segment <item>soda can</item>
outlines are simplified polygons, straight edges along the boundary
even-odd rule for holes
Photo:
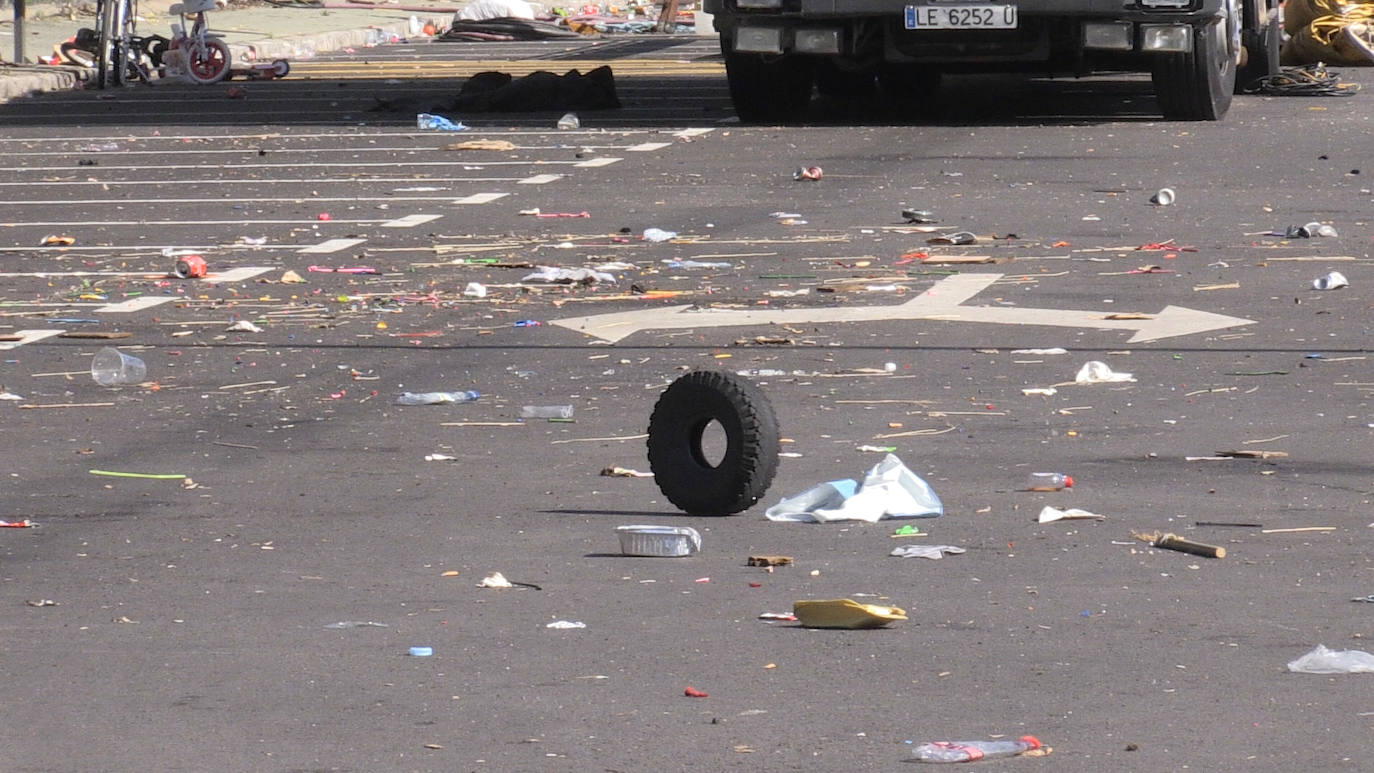
[[[177,277],[185,279],[190,278],[202,278],[206,276],[208,272],[208,267],[203,257],[199,255],[188,255],[177,260],[174,273]]]
[[[811,166],[809,167],[799,167],[794,173],[794,179],[799,180],[820,180],[822,176],[822,169],[818,166]]]

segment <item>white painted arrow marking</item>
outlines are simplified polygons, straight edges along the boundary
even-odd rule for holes
[[[887,306],[754,310],[700,309],[684,305],[553,320],[554,324],[614,343],[638,331],[714,327],[926,319],[933,320],[1135,331],[1129,342],[1138,343],[1249,324],[1255,321],[1170,305],[1148,319],[1107,319],[1105,312],[1013,307],[966,306],[962,304],[1001,278],[1002,274],[959,274],[941,280],[919,296],[899,305]]]
[[[0,350],[10,350],[26,344],[46,338],[58,335],[67,331],[59,329],[40,329],[36,330],[19,330],[15,332],[15,335],[21,336],[21,340],[0,342]]]

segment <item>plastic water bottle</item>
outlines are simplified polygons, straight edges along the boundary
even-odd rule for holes
[[[479,392],[472,390],[460,392],[433,392],[419,393],[405,392],[397,399],[396,404],[401,405],[424,405],[471,402],[477,400],[480,396]]]
[[[913,752],[915,759],[922,762],[943,763],[966,762],[991,758],[1012,756],[1034,749],[1040,748],[1042,744],[1037,738],[1027,735],[1015,740],[970,741],[948,742],[928,742],[916,746]]]
[[[1057,491],[1067,488],[1072,488],[1074,484],[1073,477],[1061,473],[1047,472],[1033,472],[1028,475],[1026,490],[1031,491]]]

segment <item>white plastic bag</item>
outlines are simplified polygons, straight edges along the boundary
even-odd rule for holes
[[[944,511],[942,503],[929,484],[910,470],[894,454],[889,454],[871,469],[857,491],[845,496],[839,484],[853,481],[835,481],[815,487],[791,499],[785,499],[764,514],[774,521],[823,522],[853,520],[873,522],[886,518],[935,517],[942,515]]]
[[[1297,673],[1326,674],[1357,673],[1374,673],[1374,654],[1359,650],[1345,650],[1339,651],[1329,649],[1319,643],[1314,649],[1301,657],[1287,664],[1289,671]]]
[[[1115,372],[1106,363],[1099,361],[1089,361],[1082,366],[1075,377],[1075,383],[1080,385],[1102,383],[1125,382],[1132,382],[1136,380],[1131,373]]]

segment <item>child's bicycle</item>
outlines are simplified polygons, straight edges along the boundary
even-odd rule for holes
[[[205,84],[215,83],[229,77],[231,66],[231,55],[228,45],[217,35],[208,31],[206,12],[215,9],[216,0],[186,0],[170,7],[168,12],[178,14],[181,22],[172,24],[173,37],[161,55],[161,65],[166,68],[165,74],[169,76],[184,75],[194,82]],[[190,30],[185,28],[190,21]]]

